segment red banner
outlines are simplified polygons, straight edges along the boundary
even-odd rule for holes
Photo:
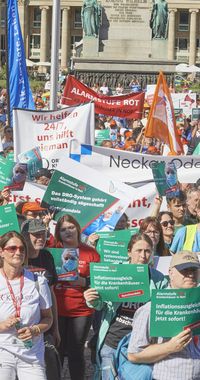
[[[129,93],[125,95],[111,96],[107,96],[98,94],[90,88],[85,85],[74,77],[70,75],[68,75],[62,99],[62,104],[70,106],[77,105],[94,101],[95,105],[95,113],[107,115],[112,116],[117,116],[123,118],[137,119],[141,119],[143,110],[144,100],[144,92],[136,93]]]

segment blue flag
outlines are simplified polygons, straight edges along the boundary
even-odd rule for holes
[[[24,47],[21,30],[18,11],[17,0],[7,0],[7,15],[8,25],[7,23],[8,31],[8,75],[9,85],[10,107],[10,115],[11,127],[12,125],[12,112],[13,108],[35,109],[34,103],[31,90],[29,84],[26,63]]]

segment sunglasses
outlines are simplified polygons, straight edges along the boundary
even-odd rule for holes
[[[19,250],[21,254],[25,253],[25,248],[22,246],[18,246],[14,245],[12,246],[8,246],[3,248],[3,250],[5,250],[11,253],[15,253],[18,249]]]
[[[171,226],[174,226],[175,222],[174,220],[168,220],[170,221],[165,221],[161,222],[161,224],[163,227],[167,227],[169,223]]]

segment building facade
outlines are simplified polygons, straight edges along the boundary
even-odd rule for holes
[[[168,50],[168,60],[191,64],[200,64],[200,0],[168,0],[169,15],[167,48]],[[21,27],[25,45],[26,57],[33,61],[40,61],[45,62],[50,61],[51,53],[51,30],[52,8],[52,0],[19,0],[18,3]],[[82,38],[81,7],[84,0],[61,0],[60,46],[60,52],[59,56],[61,68],[65,69],[70,67],[70,60],[73,48],[75,42],[79,42]],[[1,12],[0,17],[1,21],[0,26],[0,42],[1,62],[4,63],[5,59],[5,7],[3,4],[0,8]],[[103,8],[105,7],[102,17],[106,17],[106,6],[110,6],[111,3],[120,4],[122,0],[102,0],[101,3]],[[123,4],[128,3],[130,8],[132,4],[140,3],[143,1],[133,0],[123,0]]]

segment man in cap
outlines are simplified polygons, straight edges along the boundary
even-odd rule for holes
[[[60,337],[58,327],[57,311],[57,307],[56,300],[53,288],[57,281],[57,275],[54,260],[51,254],[48,250],[44,249],[46,243],[47,235],[47,231],[45,226],[41,219],[28,219],[22,223],[21,228],[21,232],[25,239],[27,244],[28,250],[28,269],[36,274],[42,275],[46,277],[51,290],[52,300],[53,324],[50,330],[46,332],[44,337],[45,341],[45,358],[46,364],[47,380],[60,380],[60,365],[58,357],[55,350],[51,348],[54,346],[59,346],[60,342]]]
[[[21,214],[25,219],[29,220],[34,219],[38,219],[42,220],[46,227],[47,233],[46,246],[50,247],[54,247],[54,238],[49,229],[49,225],[52,219],[53,215],[54,214],[51,214],[47,208],[42,208],[38,202],[24,202],[21,208]]]
[[[134,333],[131,334],[128,350],[128,358],[131,362],[139,364],[149,364],[153,365],[153,380],[167,380],[171,379],[176,380],[200,380],[200,344],[198,336],[192,338],[192,333],[189,327],[171,339],[162,337],[156,338],[150,337],[149,329],[150,307],[151,303],[149,302],[136,311],[133,321],[133,329]],[[169,270],[170,286],[175,289],[184,288],[184,289],[193,288],[198,286],[200,264],[197,255],[189,251],[182,251],[172,257]]]

